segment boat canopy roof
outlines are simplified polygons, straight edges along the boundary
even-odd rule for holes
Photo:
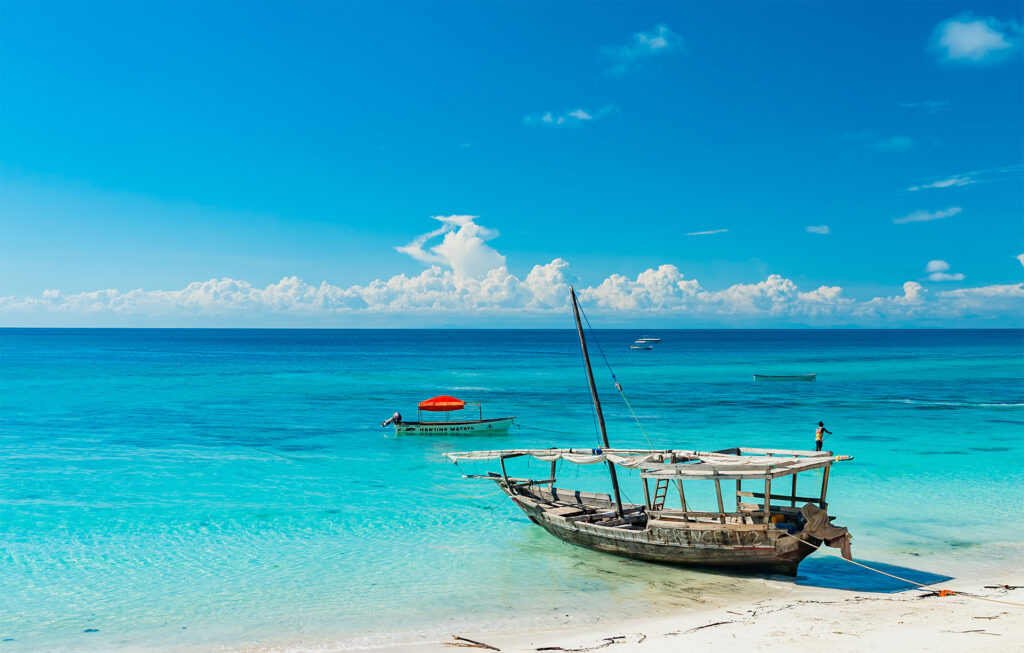
[[[466,402],[451,396],[445,395],[441,395],[422,401],[418,405],[418,410],[422,411],[441,412],[460,410],[464,409]]]
[[[734,480],[775,478],[829,466],[835,461],[849,459],[845,456],[835,456],[829,452],[800,451],[776,449],[735,448],[712,452],[685,450],[619,449],[553,449],[516,449],[449,453],[443,454],[453,462],[464,461],[502,459],[525,456],[548,462],[560,460],[585,465],[610,462],[623,467],[641,470],[641,477],[646,478]]]

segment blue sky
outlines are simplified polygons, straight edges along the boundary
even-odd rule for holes
[[[0,293],[3,324],[132,325],[402,326],[415,314],[423,324],[561,324],[564,282],[590,289],[585,298],[612,323],[640,319],[678,326],[756,325],[1020,326],[1024,304],[1024,197],[1024,106],[1019,3],[328,3],[2,4],[0,79]],[[419,250],[397,250],[440,228]],[[842,289],[827,297],[800,298],[822,287]],[[485,285],[486,262],[506,266]],[[443,255],[430,250],[448,237]],[[388,289],[368,295],[375,281]]]

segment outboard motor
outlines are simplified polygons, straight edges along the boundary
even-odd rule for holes
[[[387,426],[391,424],[399,425],[402,421],[402,417],[399,412],[395,412],[392,416],[382,423],[381,424],[382,428]]]

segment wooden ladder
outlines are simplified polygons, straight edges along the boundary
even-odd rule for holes
[[[656,485],[653,501],[651,506],[652,510],[663,510],[670,482],[669,479],[658,479]]]

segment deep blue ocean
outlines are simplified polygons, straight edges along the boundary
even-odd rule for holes
[[[633,562],[564,545],[532,524],[489,482],[462,479],[460,474],[494,469],[487,463],[452,465],[442,452],[534,446],[599,446],[574,330],[65,330],[3,329],[0,337],[0,651],[157,649],[308,645],[358,647],[454,633],[585,623],[610,612],[624,616],[689,610],[741,593],[770,592],[791,583],[878,591],[903,590],[899,582],[865,573],[821,552],[808,558],[796,579],[737,577]],[[1024,567],[1024,469],[1024,331],[907,330],[656,331],[664,341],[648,352],[627,349],[639,331],[598,330],[589,344],[613,446],[649,446],[614,387],[601,352],[606,355],[654,446],[708,450],[739,445],[810,449],[819,419],[833,432],[825,447],[855,460],[835,465],[829,487],[830,512],[854,534],[854,557],[926,581],[949,576],[989,577]],[[484,417],[515,415],[519,424],[507,436],[401,437],[378,424],[396,410],[413,419],[417,402],[440,393],[483,403]],[[608,491],[601,467],[562,466],[558,485]],[[812,383],[754,383],[752,374],[818,373]],[[626,499],[642,501],[640,485],[628,472],[621,481]],[[516,461],[514,470],[546,477],[547,464]]]

